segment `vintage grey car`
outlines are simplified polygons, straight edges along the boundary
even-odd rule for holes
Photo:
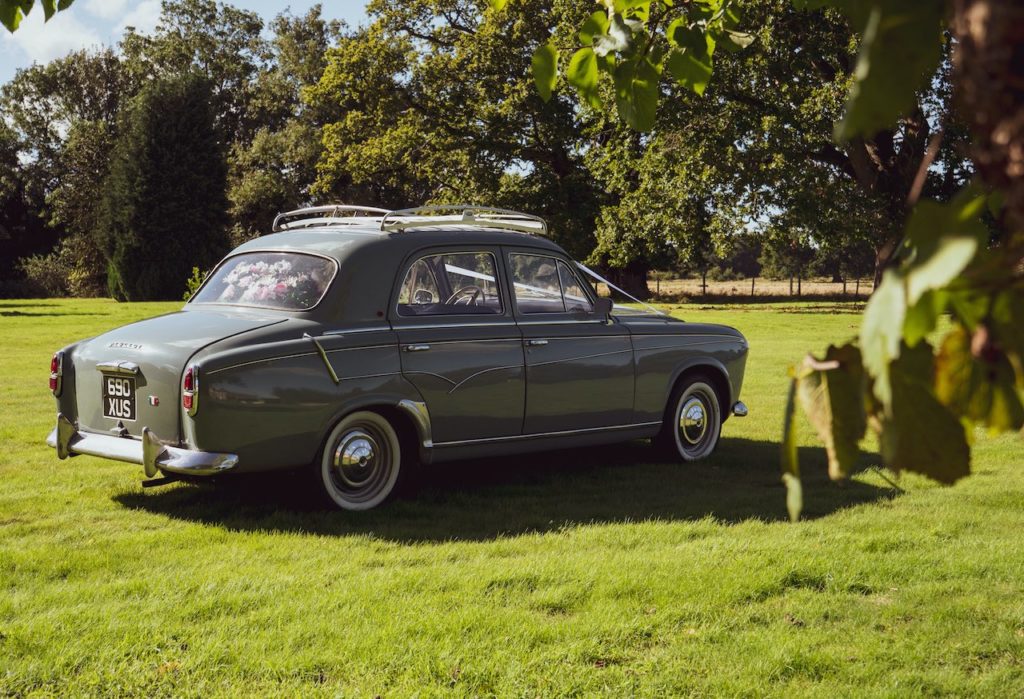
[[[61,459],[83,453],[142,465],[151,485],[184,478],[309,466],[319,487],[341,509],[364,510],[382,503],[413,464],[651,438],[679,460],[692,461],[710,455],[727,416],[747,414],[739,397],[749,345],[739,331],[724,326],[690,323],[631,307],[615,306],[595,293],[587,271],[547,237],[545,221],[527,214],[476,207],[430,207],[396,212],[341,205],[303,209],[278,216],[273,233],[240,245],[221,262],[181,311],[124,326],[57,351],[51,363],[50,386],[57,403],[56,427],[47,440]]]

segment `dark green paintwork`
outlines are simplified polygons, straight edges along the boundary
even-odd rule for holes
[[[139,419],[125,427],[136,438],[146,424],[166,442],[204,451],[234,453],[240,457],[236,471],[255,471],[300,465],[313,461],[329,429],[346,413],[367,408],[382,410],[418,443],[423,460],[439,460],[653,436],[658,431],[671,389],[683,372],[700,369],[720,382],[723,413],[738,399],[748,347],[740,332],[724,326],[693,324],[658,316],[616,313],[609,319],[577,314],[516,315],[504,262],[512,251],[541,253],[569,260],[557,245],[544,238],[496,230],[425,230],[384,234],[370,228],[335,227],[274,234],[245,243],[232,254],[262,250],[293,250],[330,256],[339,263],[339,274],[319,305],[303,313],[190,303],[180,312],[128,325],[66,349],[64,388],[57,409],[78,420],[80,430],[107,433],[116,421],[101,417],[97,362],[126,359],[141,368],[137,400]],[[499,261],[499,281],[506,303],[502,315],[400,317],[395,310],[398,288],[408,266],[425,253],[490,250]],[[180,405],[181,374],[189,363],[200,367],[199,408],[194,418],[185,414]],[[402,400],[426,402],[431,416],[432,434],[416,434],[414,421],[396,407]],[[334,383],[312,338],[317,339],[340,382]],[[409,345],[430,345],[428,352],[404,352]],[[159,406],[148,405],[148,395],[159,397]],[[427,436],[434,441],[432,449],[421,446]]]

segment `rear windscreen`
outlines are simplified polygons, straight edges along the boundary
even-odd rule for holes
[[[229,258],[218,267],[190,302],[227,304],[284,310],[308,310],[317,304],[326,292],[338,268],[333,260],[317,256],[288,252],[259,252],[238,255]]]

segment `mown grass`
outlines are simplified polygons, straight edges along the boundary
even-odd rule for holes
[[[701,465],[660,464],[644,443],[434,467],[420,487],[381,511],[356,515],[319,509],[291,476],[141,490],[141,468],[85,457],[60,462],[42,442],[54,418],[45,378],[52,349],[132,320],[175,308],[177,304],[116,304],[106,301],[0,302],[0,440],[0,695],[439,695],[555,696],[578,695],[915,696],[1024,694],[1024,449],[1019,438],[978,438],[973,477],[950,489],[905,476],[896,492],[877,471],[865,470],[842,487],[826,482],[822,455],[805,424],[801,425],[807,520],[789,524],[777,472],[777,447],[788,362],[855,332],[859,316],[843,304],[672,308],[687,319],[732,323],[749,336],[751,352],[743,398],[752,409],[749,418],[729,421],[719,453]]]

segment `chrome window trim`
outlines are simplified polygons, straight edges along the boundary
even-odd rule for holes
[[[395,325],[393,329],[397,332],[412,330],[427,329],[471,328],[484,327],[517,327],[517,323],[513,320],[503,322],[460,323],[428,324],[419,324]],[[460,316],[463,317],[481,317],[479,316]],[[404,320],[410,316],[402,316]]]
[[[243,255],[268,253],[304,255],[323,259],[332,263],[334,270],[320,297],[314,305],[304,309],[295,309],[277,308],[248,304],[242,304],[219,302],[194,302],[200,306],[223,306],[239,308],[251,308],[266,311],[286,313],[308,313],[315,310],[323,301],[331,289],[340,269],[338,261],[333,257],[320,253],[287,249],[260,248],[256,249],[235,252],[226,256],[217,264],[201,285],[184,305],[188,306],[193,304],[193,299],[201,293],[214,277],[216,273],[230,260]]]
[[[396,319],[450,317],[471,318],[485,316],[506,316],[508,310],[505,306],[504,300],[501,296],[501,284],[499,280],[500,273],[497,255],[491,250],[461,250],[445,251],[422,254],[414,259],[407,265],[403,265],[400,272],[401,280],[398,284],[397,289],[400,293],[401,289],[405,282],[405,277],[416,263],[427,258],[447,255],[476,254],[486,254],[491,256],[494,270],[494,284],[498,288],[501,311],[496,314],[461,314],[457,313],[414,315],[405,315],[401,313],[397,296],[395,300],[394,309]]]
[[[583,434],[613,430],[624,430],[662,425],[661,420],[651,422],[568,430],[521,435],[442,442],[435,442],[433,447],[450,447],[489,443],[504,442],[548,437],[569,436],[577,434]]]

